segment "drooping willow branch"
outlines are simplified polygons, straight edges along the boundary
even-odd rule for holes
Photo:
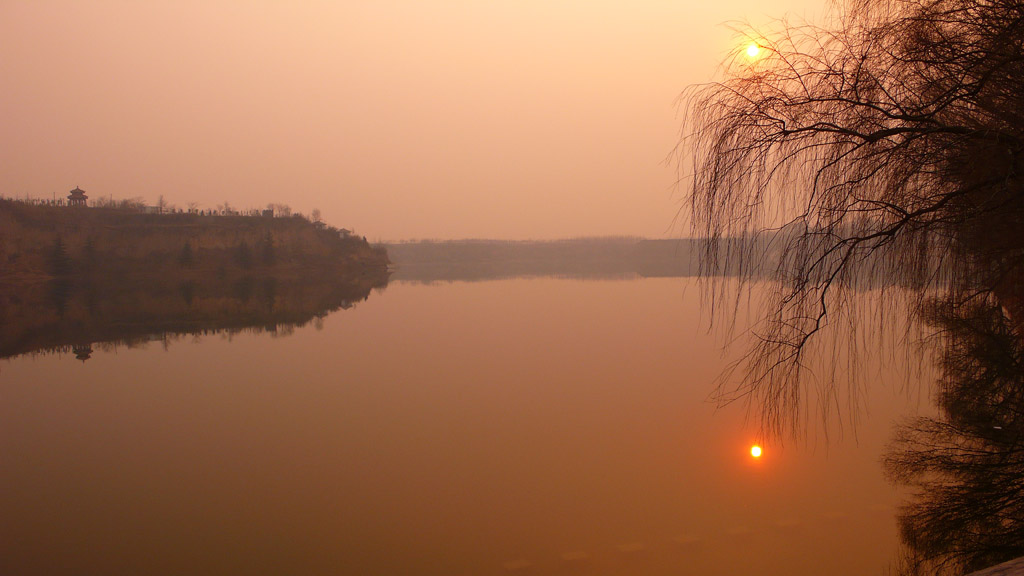
[[[719,387],[719,399],[749,398],[760,408],[766,430],[777,433],[799,424],[805,384],[814,378],[822,397],[835,396],[836,370],[811,374],[807,354],[826,326],[855,325],[853,291],[879,281],[922,300],[941,292],[955,295],[970,287],[991,289],[1022,247],[1014,243],[997,258],[989,254],[988,230],[1022,223],[1021,153],[1024,148],[1024,9],[1022,2],[920,1],[863,1],[854,3],[828,27],[780,22],[770,33],[751,32],[768,56],[751,62],[738,55],[725,65],[722,81],[691,88],[682,97],[685,125],[679,162],[692,170],[688,207],[693,234],[707,240],[700,269],[708,279],[728,270],[747,282],[768,278],[775,289],[756,329],[754,345]]]

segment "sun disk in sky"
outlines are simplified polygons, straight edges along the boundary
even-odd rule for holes
[[[751,42],[744,51],[747,57],[752,59],[757,57],[761,50],[760,46],[756,43]]]
[[[756,445],[755,445],[751,447],[750,451],[751,455],[755,458],[759,458],[762,454],[762,450],[760,446]]]

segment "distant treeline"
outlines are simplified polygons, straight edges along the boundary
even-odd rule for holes
[[[621,278],[661,276],[674,277],[695,275],[697,268],[697,243],[691,240],[648,240],[632,237],[604,237],[545,241],[459,240],[451,241],[415,241],[384,245],[396,267],[393,279],[413,282],[464,281],[543,276],[570,278]]]
[[[0,199],[0,282],[21,282],[60,278],[80,278],[104,276],[147,275],[176,280],[205,277],[211,274],[221,277],[238,277],[255,273],[300,276],[311,271],[320,274],[344,274],[386,270],[388,259],[383,248],[370,246],[366,239],[303,217],[256,218],[247,216],[177,212],[169,213],[144,213],[132,208],[55,206]]]
[[[87,201],[89,207],[105,209],[113,209],[130,212],[157,214],[179,214],[183,213],[210,216],[215,215],[261,217],[292,217],[306,219],[316,223],[321,221],[319,209],[314,209],[308,217],[300,212],[293,212],[289,205],[277,203],[268,204],[265,209],[249,208],[237,209],[228,202],[218,204],[215,208],[201,209],[198,203],[192,202],[184,209],[167,202],[163,196],[158,197],[157,203],[153,205],[146,204],[143,198],[139,197],[116,199],[112,197],[99,196]],[[0,199],[6,199],[19,203],[37,206],[70,207],[73,203],[62,197],[56,197],[52,199],[26,197],[22,198],[10,198],[0,195]]]
[[[735,238],[710,248],[704,239],[646,239],[634,237],[612,237],[580,238],[550,241],[458,240],[441,241],[427,240],[385,244],[388,254],[396,268],[392,280],[426,283],[434,282],[475,281],[522,277],[549,277],[591,279],[623,279],[643,277],[744,277],[750,279],[772,280],[783,255],[779,251],[780,239],[793,231],[783,230],[748,238]],[[891,272],[892,263],[877,259],[874,266],[865,266],[863,275],[850,280],[856,290],[868,290],[899,281]],[[822,258],[835,258],[830,254],[823,254]]]

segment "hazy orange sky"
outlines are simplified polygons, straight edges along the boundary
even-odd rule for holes
[[[680,202],[673,167],[665,162],[680,132],[674,99],[687,85],[709,80],[735,39],[726,22],[748,19],[756,23],[787,14],[814,18],[824,10],[825,0],[709,0],[701,1],[619,0],[219,1],[22,1],[0,0],[0,196],[52,198],[80,185],[91,196],[140,197],[152,205],[160,194],[179,207],[193,201],[208,209],[226,201],[241,209],[282,202],[305,214],[318,207],[329,224],[352,228],[372,241],[423,238],[555,238],[588,235],[636,235],[662,237],[684,232],[672,223]]]

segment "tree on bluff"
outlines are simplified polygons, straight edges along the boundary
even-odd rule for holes
[[[765,426],[780,433],[786,421],[796,426],[811,346],[825,327],[852,324],[852,293],[857,284],[884,274],[922,299],[940,292],[958,302],[982,294],[999,299],[1019,319],[1024,311],[1020,294],[1024,212],[1021,154],[1024,149],[1024,2],[1017,0],[852,0],[827,27],[781,22],[768,32],[747,32],[762,47],[756,60],[738,53],[726,64],[724,81],[692,88],[682,96],[686,130],[679,148],[681,166],[694,173],[689,192],[694,233],[707,239],[702,272],[709,277],[726,268],[752,279],[768,245],[776,262],[771,275],[778,285],[752,347],[738,366],[743,375],[739,384],[722,384],[722,398],[746,397],[764,407]],[[834,399],[836,378],[826,373],[819,392]]]

